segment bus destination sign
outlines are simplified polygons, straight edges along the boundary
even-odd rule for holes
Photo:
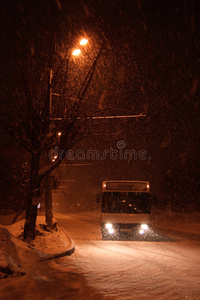
[[[149,186],[148,186],[147,182],[106,182],[106,190],[121,190],[138,191],[147,191]]]

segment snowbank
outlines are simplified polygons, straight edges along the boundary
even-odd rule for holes
[[[0,279],[3,278],[10,276],[14,276],[23,275],[25,274],[25,272],[21,267],[17,249],[19,248],[18,246],[19,244],[17,240],[10,233],[7,229],[0,226]]]
[[[69,239],[59,227],[56,227],[56,230],[45,230],[45,217],[40,215],[37,219],[36,232],[36,236],[35,240],[28,244],[22,240],[23,235],[24,219],[18,222],[8,226],[0,226],[0,278],[10,277],[22,275],[26,274],[28,267],[29,269],[30,262],[35,260],[46,259],[57,256],[65,252],[70,248],[71,242]]]

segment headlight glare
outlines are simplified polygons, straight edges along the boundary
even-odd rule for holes
[[[141,227],[142,230],[147,230],[148,229],[148,225],[146,224],[142,224]]]
[[[112,224],[110,223],[108,223],[104,226],[108,229],[112,229]]]

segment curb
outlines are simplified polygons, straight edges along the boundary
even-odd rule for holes
[[[70,246],[67,250],[63,252],[57,253],[51,255],[51,254],[44,258],[38,261],[43,261],[61,257],[68,256],[72,255],[75,251],[75,244],[73,240],[68,237],[62,228],[59,224],[58,222],[57,225],[69,241],[70,242]]]
[[[60,253],[56,253],[52,255],[48,255],[48,256],[44,258],[39,260],[40,261],[44,261],[56,258],[64,257],[65,256],[69,256],[73,254],[75,250],[75,245],[74,241],[68,238],[70,242],[70,247],[65,251]]]

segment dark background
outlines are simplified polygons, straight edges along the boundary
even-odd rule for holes
[[[74,151],[82,150],[85,154],[89,150],[97,150],[102,155],[104,150],[117,149],[118,141],[123,141],[125,146],[122,150],[146,151],[145,160],[119,158],[112,160],[108,154],[105,160],[95,159],[76,159],[68,163],[89,164],[85,166],[66,166],[65,171],[57,171],[56,176],[61,172],[66,179],[76,181],[75,188],[79,187],[79,194],[94,194],[100,190],[102,181],[111,179],[150,180],[152,194],[156,195],[160,206],[171,204],[173,210],[190,212],[200,209],[199,198],[200,165],[199,154],[199,115],[199,79],[200,23],[199,19],[200,9],[199,1],[161,1],[156,0],[144,1],[113,1],[60,1],[1,1],[1,2],[1,114],[9,116],[12,105],[16,105],[12,100],[12,93],[20,88],[17,62],[34,49],[36,60],[36,66],[43,64],[51,33],[56,28],[62,44],[70,44],[70,38],[86,33],[89,38],[92,50],[87,61],[89,66],[102,41],[105,41],[105,47],[94,79],[86,97],[86,102],[99,109],[98,115],[118,115],[145,114],[146,118],[115,120],[96,120],[89,123],[92,135],[84,139],[75,146]],[[24,164],[27,155],[5,131],[2,124],[1,131],[1,151],[0,155],[1,185],[1,207],[13,206],[16,210],[23,203],[24,195],[23,178],[26,172]],[[39,73],[40,69],[36,67],[35,72]]]

